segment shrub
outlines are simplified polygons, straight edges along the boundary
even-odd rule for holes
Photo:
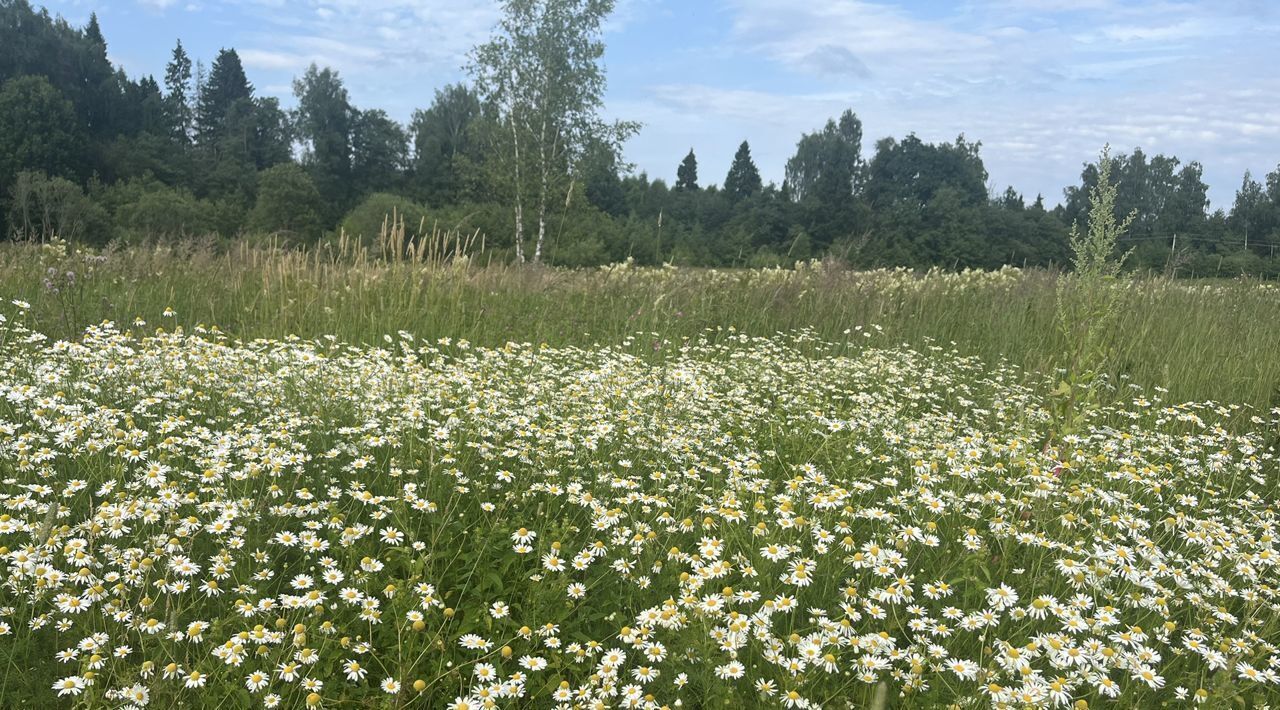
[[[214,207],[210,202],[198,199],[189,191],[178,188],[157,186],[138,195],[136,199],[120,206],[115,216],[115,223],[119,233],[126,238],[152,239],[191,236],[206,236],[218,231],[214,221]]]
[[[374,243],[382,230],[384,222],[389,222],[395,214],[396,219],[403,221],[408,234],[417,235],[421,227],[430,232],[432,224],[425,207],[405,197],[389,193],[373,193],[366,198],[343,218],[340,226],[349,236],[364,240],[368,243]]]
[[[312,180],[301,167],[293,163],[284,163],[264,170],[259,174],[257,202],[248,216],[248,227],[254,230],[297,237],[309,241],[318,239],[322,230],[321,214],[323,205],[320,195]]]
[[[9,193],[10,201],[8,225],[13,238],[47,240],[57,237],[74,241],[105,242],[108,235],[108,218],[105,210],[87,197],[78,185],[64,178],[48,176],[41,172],[19,172]]]

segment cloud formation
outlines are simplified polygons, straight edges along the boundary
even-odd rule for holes
[[[1135,147],[1203,162],[1214,206],[1227,206],[1245,168],[1264,173],[1280,163],[1280,80],[1272,75],[1280,60],[1280,6],[1268,0],[964,0],[954,3],[917,0],[622,0],[606,27],[609,86],[605,109],[613,116],[643,121],[645,128],[629,145],[627,159],[652,175],[670,178],[690,145],[696,150],[706,182],[720,182],[739,141],[748,139],[766,180],[781,181],[784,163],[801,135],[850,107],[864,120],[867,153],[879,137],[916,133],[927,140],[980,139],[994,190],[1008,186],[1055,201],[1106,141],[1125,152]],[[497,0],[233,0],[215,3],[169,0],[50,0],[50,7],[81,23],[97,9],[116,58],[131,72],[161,74],[173,39],[181,37],[195,56],[209,60],[220,46],[237,47],[256,86],[291,103],[290,82],[312,62],[338,69],[358,106],[384,108],[400,121],[430,102],[434,89],[462,78],[468,49],[486,38],[500,11]]]
[[[1137,146],[1204,162],[1215,206],[1227,206],[1244,169],[1266,170],[1280,159],[1280,83],[1265,67],[1280,62],[1280,32],[1263,3],[1139,1],[975,0],[949,8],[922,3],[867,2],[860,0],[725,0],[732,16],[726,41],[737,54],[785,69],[786,80],[770,83],[745,81],[737,87],[698,81],[655,83],[650,90],[657,132],[675,132],[664,121],[685,111],[700,111],[706,124],[714,115],[741,132],[753,132],[753,149],[766,176],[778,179],[795,139],[845,108],[853,108],[865,122],[868,151],[877,137],[915,132],[928,140],[950,140],[960,133],[984,143],[983,154],[996,190],[1010,183],[1030,195],[1043,192],[1052,203],[1106,141],[1125,151]],[[727,159],[728,146],[716,147],[717,162]]]

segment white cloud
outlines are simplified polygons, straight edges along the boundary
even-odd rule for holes
[[[853,0],[837,2],[817,0],[797,3],[792,0],[731,0],[730,5],[736,12],[733,25],[735,40],[751,50],[766,55],[794,68],[830,73],[830,64],[847,65],[852,59],[860,69],[853,74],[883,73],[894,58],[910,54],[917,64],[966,64],[984,59],[992,40],[980,34],[956,29],[943,23],[916,19],[906,12],[890,5]]]
[[[995,187],[1011,184],[1032,195],[1041,191],[1052,203],[1106,141],[1125,151],[1135,146],[1204,163],[1215,206],[1228,201],[1244,167],[1261,168],[1280,160],[1280,82],[1265,68],[1275,63],[1274,45],[1280,30],[1257,18],[1268,11],[1251,2],[1063,0],[978,0],[927,9],[863,0],[725,0],[733,13],[731,41],[738,53],[789,73],[793,81],[744,80],[751,90],[715,82],[654,86],[650,99],[659,133],[665,131],[665,112],[698,112],[701,118],[692,127],[724,125],[747,135],[766,178],[781,179],[783,162],[801,134],[847,107],[855,110],[864,122],[868,153],[877,137],[917,132],[925,140],[950,140],[963,131],[969,139],[985,140],[983,154]],[[712,130],[704,137],[721,159],[732,150]]]
[[[485,1],[461,2],[442,0],[237,0],[238,9],[251,17],[256,25],[235,43],[247,67],[286,75],[266,77],[269,84],[282,85],[313,62],[339,70],[356,105],[383,107],[399,119],[406,119],[413,108],[429,102],[434,88],[459,77],[468,50],[487,35],[498,15],[496,3]]]
[[[244,65],[250,69],[282,70],[291,71],[295,70],[300,66],[305,66],[308,62],[307,58],[299,54],[248,48],[237,51]]]
[[[1029,197],[1041,192],[1051,205],[1061,199],[1062,189],[1078,178],[1082,163],[1092,160],[1107,141],[1124,153],[1138,145],[1151,154],[1160,152],[1203,163],[1214,207],[1228,207],[1243,170],[1266,171],[1280,161],[1280,106],[1272,97],[1280,95],[1280,79],[1248,82],[1250,89],[1222,90],[1220,79],[1192,78],[1167,87],[1154,86],[1081,100],[1071,95],[1050,95],[1031,100],[1014,92],[908,105],[873,95],[838,91],[796,94],[728,89],[696,84],[654,86],[651,99],[618,106],[624,114],[646,121],[645,131],[632,142],[633,161],[656,176],[670,176],[688,144],[695,146],[706,182],[720,181],[739,140],[751,141],[753,154],[766,180],[781,181],[784,165],[801,133],[813,130],[845,108],[853,108],[864,122],[864,154],[870,156],[877,138],[915,132],[926,141],[950,141],[963,132],[969,140],[983,140],[982,154],[995,190],[1011,184]]]

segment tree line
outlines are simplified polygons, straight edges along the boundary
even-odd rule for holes
[[[80,28],[22,0],[0,0],[0,225],[6,238],[69,238],[89,243],[272,234],[303,244],[332,238],[341,231],[363,239],[376,236],[390,213],[402,217],[411,233],[421,227],[481,233],[493,258],[580,266],[618,261],[709,266],[766,266],[831,255],[858,266],[944,267],[1053,266],[1067,261],[1069,225],[1084,218],[1099,166],[1090,163],[1053,208],[1012,188],[994,193],[976,140],[929,143],[912,134],[880,139],[866,156],[862,123],[851,109],[800,136],[781,185],[764,182],[744,139],[729,166],[701,166],[694,149],[673,157],[674,183],[635,172],[624,160],[623,145],[641,126],[599,117],[605,85],[600,27],[614,6],[612,0],[508,0],[491,38],[468,56],[468,81],[436,89],[431,103],[403,125],[381,110],[354,105],[337,70],[313,65],[293,81],[294,108],[256,92],[234,48],[222,48],[207,64],[176,43],[162,78],[129,76],[111,64],[96,15]],[[1119,211],[1137,215],[1124,243],[1133,267],[1195,275],[1280,274],[1280,166],[1260,180],[1246,174],[1230,208],[1210,211],[1201,164],[1137,149],[1111,157]]]

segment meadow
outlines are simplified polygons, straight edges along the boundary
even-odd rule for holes
[[[524,269],[420,251],[404,258],[348,246],[303,252],[242,244],[79,251],[65,245],[0,245],[0,551],[7,568],[0,604],[0,706],[137,707],[1091,707],[1260,707],[1280,700],[1280,591],[1276,587],[1280,517],[1280,290],[1273,283],[1135,278],[1116,283],[1120,313],[1101,398],[1077,432],[1055,435],[1050,394],[1070,343],[1055,324],[1060,275],[1044,271],[961,272],[855,271],[816,261],[789,269],[723,271],[617,266],[587,270]]]
[[[29,301],[28,325],[54,338],[75,338],[87,327],[109,319],[127,329],[136,317],[155,322],[158,314],[171,308],[177,315],[158,324],[167,327],[216,326],[236,339],[333,336],[349,344],[377,344],[403,330],[425,340],[447,337],[498,347],[510,341],[567,346],[617,345],[632,336],[660,357],[686,339],[736,333],[766,336],[803,328],[830,342],[860,342],[873,328],[886,343],[918,349],[953,346],[998,368],[1007,361],[1037,383],[1057,366],[1071,346],[1055,323],[1056,273],[1042,270],[963,271],[851,270],[823,262],[802,262],[792,269],[723,270],[614,266],[575,270],[514,267],[489,261],[485,253],[454,263],[452,253],[466,251],[467,241],[440,235],[439,242],[422,242],[414,253],[395,243],[372,249],[344,243],[312,251],[289,250],[243,241],[229,245],[191,244],[88,253],[61,245],[36,248],[0,243],[0,280],[6,297]],[[1111,372],[1114,381],[1168,389],[1171,400],[1215,400],[1267,408],[1280,402],[1280,283],[1253,279],[1187,280],[1139,278],[1124,283]]]

